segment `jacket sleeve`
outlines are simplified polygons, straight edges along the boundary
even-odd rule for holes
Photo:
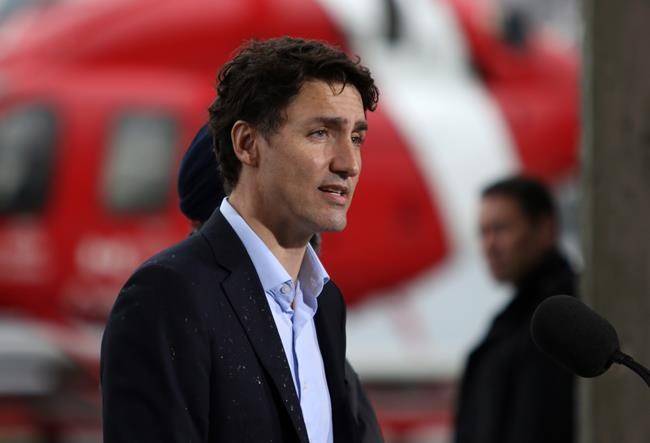
[[[190,294],[181,275],[171,269],[157,265],[145,265],[132,276],[121,291],[109,317],[102,341],[100,374],[103,403],[103,430],[105,443],[162,442],[204,442],[208,441],[210,360],[209,341],[198,311],[192,304]]]

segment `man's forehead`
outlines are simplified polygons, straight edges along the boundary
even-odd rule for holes
[[[481,198],[482,205],[487,207],[498,208],[501,210],[513,208],[519,209],[519,204],[516,199],[507,195],[497,194],[489,194]]]
[[[312,117],[306,116],[305,115],[304,124],[308,125],[317,124],[332,127],[345,127],[350,125],[354,126],[353,130],[362,131],[366,131],[368,128],[368,124],[365,118],[355,120],[351,120],[347,118],[333,115],[317,115]]]
[[[500,217],[520,217],[525,218],[525,214],[518,201],[511,197],[499,194],[488,195],[481,198],[481,216]]]
[[[354,85],[338,83],[329,83],[322,80],[307,80],[301,87],[297,95],[288,106],[297,105],[306,105],[319,115],[330,117],[340,117],[357,120],[365,120],[365,112],[362,99],[360,94]],[[351,118],[350,114],[357,114]],[[314,117],[317,115],[310,115],[307,117]]]

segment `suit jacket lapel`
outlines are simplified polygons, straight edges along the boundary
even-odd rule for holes
[[[344,376],[345,342],[344,333],[337,324],[333,324],[330,319],[338,318],[339,313],[331,311],[339,308],[333,304],[334,299],[340,297],[332,283],[327,283],[318,299],[319,305],[314,319],[320,350],[322,357],[331,401],[334,441],[342,441],[351,442],[356,440],[351,432],[354,427],[352,421],[352,414],[347,396],[348,395]]]
[[[292,377],[281,340],[264,294],[263,289],[253,265],[243,245],[232,228],[217,208],[201,232],[211,245],[216,261],[232,272],[222,283],[222,287],[227,297],[246,333],[254,351],[273,382],[288,413],[301,442],[308,443],[307,433]]]

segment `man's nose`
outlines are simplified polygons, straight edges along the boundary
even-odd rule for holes
[[[356,145],[350,140],[342,140],[337,143],[331,164],[331,171],[346,178],[359,175],[361,168],[361,164],[360,147]]]

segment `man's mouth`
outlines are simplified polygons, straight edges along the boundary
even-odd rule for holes
[[[343,185],[324,185],[317,188],[322,192],[323,192],[326,199],[331,203],[337,206],[344,207],[349,203],[348,194],[348,188]]]
[[[347,187],[339,185],[325,185],[318,188],[318,189],[323,192],[341,196],[347,196],[348,192],[348,191]]]

